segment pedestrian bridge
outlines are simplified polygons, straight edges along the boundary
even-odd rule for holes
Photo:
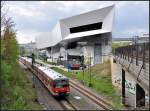
[[[133,45],[126,46],[115,49],[114,55],[112,56],[111,61],[111,66],[112,78],[113,84],[119,87],[122,91],[122,103],[130,106],[134,106],[135,108],[140,107],[147,106],[149,103],[147,99],[148,97],[149,99],[149,41],[148,43],[144,43]]]

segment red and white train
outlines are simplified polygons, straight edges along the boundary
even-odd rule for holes
[[[70,91],[69,84],[69,80],[68,78],[53,70],[47,66],[45,66],[40,63],[41,64],[35,63],[33,68],[32,66],[32,62],[31,58],[24,57],[20,57],[19,60],[22,63],[33,72],[34,72],[34,73],[42,82],[52,94],[53,96],[57,96],[64,95],[62,96],[67,95],[69,95]]]

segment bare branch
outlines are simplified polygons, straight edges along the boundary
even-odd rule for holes
[[[3,8],[6,2],[5,1],[1,1],[1,10]]]

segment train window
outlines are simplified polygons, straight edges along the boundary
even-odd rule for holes
[[[55,80],[55,85],[52,87],[59,88],[64,87],[68,87],[69,85],[69,84],[68,80]]]

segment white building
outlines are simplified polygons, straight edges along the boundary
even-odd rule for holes
[[[36,43],[37,49],[47,49],[48,54],[52,60],[56,62],[59,58],[61,55],[61,62],[62,60],[64,65],[67,63],[66,60],[74,61],[78,63],[79,62],[80,64],[80,56],[83,55],[85,64],[87,64],[89,60],[90,56],[91,58],[91,64],[93,64],[102,63],[107,57],[111,52],[112,31],[114,18],[114,5],[113,5],[92,11],[82,14],[63,19],[59,21],[51,32],[44,33],[36,37]]]

